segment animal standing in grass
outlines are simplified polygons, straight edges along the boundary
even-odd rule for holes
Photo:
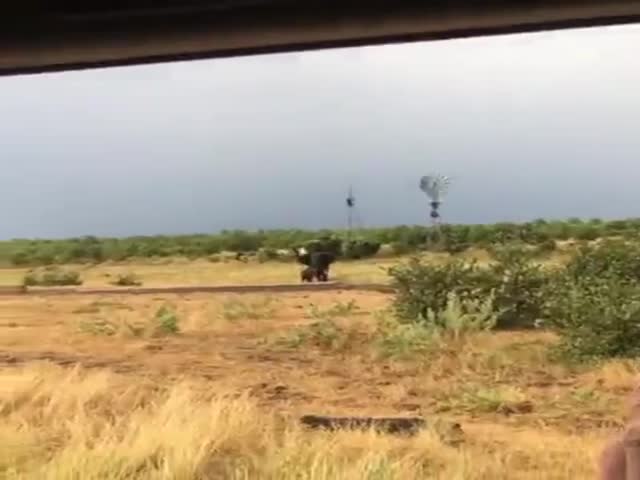
[[[335,255],[329,252],[322,251],[309,253],[305,248],[295,249],[296,257],[299,263],[307,266],[308,267],[301,272],[301,278],[303,282],[306,281],[312,282],[314,278],[320,282],[326,282],[329,278],[329,270],[330,266],[335,260]]]

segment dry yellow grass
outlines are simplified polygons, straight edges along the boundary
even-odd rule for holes
[[[141,279],[145,286],[265,284],[286,283],[299,283],[300,265],[294,262],[269,262],[261,263],[255,262],[245,263],[233,260],[215,263],[204,260],[191,260],[172,258],[156,262],[106,263],[95,265],[71,265],[67,267],[76,270],[81,274],[85,286],[92,287],[105,286],[117,278],[118,274],[134,273]],[[356,283],[370,283],[387,282],[388,278],[385,269],[397,263],[398,259],[379,259],[336,263],[331,270],[332,280]],[[0,285],[20,285],[28,269],[22,268],[2,268],[0,272]]]
[[[260,263],[253,259],[246,263],[230,259],[224,261],[212,262],[204,259],[194,260],[183,258],[164,258],[155,260],[122,262],[107,262],[95,265],[68,265],[64,267],[79,271],[86,287],[106,287],[121,274],[133,273],[147,286],[220,285],[230,285],[298,283],[301,266],[293,261],[284,262],[274,261]],[[331,268],[332,280],[350,283],[388,283],[390,279],[387,273],[388,268],[406,260],[406,256],[336,262]],[[0,285],[20,285],[29,268],[0,268]],[[469,261],[473,260],[486,265],[490,260],[490,255],[483,249],[471,249],[456,257]],[[440,263],[450,261],[451,255],[427,253],[421,257],[432,263]],[[564,262],[569,258],[568,254],[558,251],[542,262],[548,264],[556,264]]]
[[[548,362],[544,350],[554,337],[542,332],[477,334],[454,343],[443,343],[437,350],[395,357],[384,355],[411,345],[408,339],[381,331],[374,314],[387,306],[389,298],[378,293],[318,292],[310,294],[258,295],[169,295],[137,297],[120,295],[47,297],[5,297],[0,307],[0,478],[85,479],[294,479],[586,479],[594,477],[595,457],[607,437],[623,418],[623,402],[637,375],[636,363],[612,362],[588,369],[576,369]],[[348,415],[422,415],[436,426],[412,438],[398,438],[366,432],[319,433],[302,430],[295,420],[304,413]],[[149,327],[161,306],[173,309],[182,332],[158,337]],[[460,421],[466,437],[463,444],[450,444],[447,427],[449,421]],[[113,328],[113,336],[100,333],[106,322]]]
[[[107,372],[86,372],[76,369],[68,371],[44,365],[0,371],[1,386],[0,468],[5,478],[78,479],[121,479],[144,478],[173,479],[297,479],[324,480],[437,478],[442,479],[553,479],[590,478],[593,455],[599,442],[592,434],[577,436],[544,430],[520,431],[497,425],[478,425],[468,430],[466,443],[463,447],[449,445],[437,430],[426,430],[413,439],[397,439],[368,432],[312,433],[303,431],[290,419],[262,409],[247,395],[226,394],[204,384],[185,381],[159,385],[151,381],[135,381]]]

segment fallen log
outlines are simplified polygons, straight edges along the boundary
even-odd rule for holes
[[[395,434],[406,434],[413,435],[428,425],[423,418],[417,417],[343,417],[334,417],[315,415],[305,415],[300,418],[301,423],[310,428],[331,430],[352,429],[366,430],[372,429],[382,433]]]

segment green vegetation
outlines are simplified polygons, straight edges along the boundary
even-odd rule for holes
[[[532,261],[531,256],[526,250],[513,247],[497,254],[496,260],[487,267],[480,267],[476,262],[468,263],[461,260],[455,260],[441,265],[426,263],[420,258],[412,258],[408,264],[401,264],[391,268],[389,272],[398,291],[394,307],[399,318],[431,323],[441,315],[450,305],[452,294],[471,305],[488,297],[492,296],[497,317],[496,324],[499,328],[516,327],[533,327],[542,314],[543,298],[543,289],[551,274]]]
[[[492,328],[530,328],[545,326],[556,332],[560,338],[554,352],[574,361],[587,361],[616,357],[627,358],[640,357],[640,243],[620,239],[602,241],[597,244],[583,247],[561,268],[557,266],[544,268],[536,264],[531,250],[512,247],[497,251],[495,259],[489,266],[482,267],[457,260],[441,265],[427,263],[418,257],[389,269],[397,290],[393,306],[394,314],[401,323],[420,326],[431,333],[440,331],[457,334],[466,330],[484,330]]]
[[[558,272],[546,290],[544,322],[561,333],[562,341],[558,347],[559,353],[571,358],[583,360],[613,357],[640,357],[640,254],[640,245],[636,243],[619,241],[606,241],[594,246],[583,247],[562,270]]]
[[[230,321],[245,320],[259,320],[271,318],[275,315],[278,306],[277,301],[274,297],[268,296],[250,300],[245,300],[238,298],[233,298],[224,302],[223,306],[222,317],[226,320]]]
[[[78,272],[77,272],[56,267],[46,267],[46,268],[31,270],[25,276],[22,284],[28,287],[33,286],[77,286],[83,283]]]
[[[163,306],[156,311],[153,317],[149,318],[118,314],[111,308],[85,309],[76,313],[93,315],[91,317],[82,319],[79,323],[80,331],[94,335],[149,338],[170,336],[180,333],[180,319],[172,306]]]
[[[315,231],[297,230],[223,231],[216,235],[142,236],[123,238],[99,238],[91,236],[61,240],[15,240],[0,242],[0,265],[31,266],[77,263],[99,263],[107,260],[120,261],[135,258],[169,257],[208,258],[218,260],[220,252],[238,252],[258,255],[261,261],[273,260],[297,247],[308,246],[311,251],[320,245],[346,258],[356,259],[377,255],[381,245],[389,245],[395,254],[404,254],[426,249],[458,253],[472,246],[490,249],[494,246],[517,242],[535,246],[539,253],[551,252],[556,248],[556,242],[570,239],[586,241],[609,237],[637,238],[640,233],[640,219],[619,220],[606,222],[597,219],[586,221],[574,219],[566,221],[551,221],[539,220],[527,223],[502,223],[490,225],[443,225],[438,239],[431,228],[419,226],[402,226],[359,230],[355,239],[347,243],[347,232],[342,230],[323,230]]]

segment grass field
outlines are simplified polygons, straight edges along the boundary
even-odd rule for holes
[[[192,260],[177,258],[162,259],[133,262],[106,262],[97,264],[69,265],[64,267],[79,271],[85,287],[105,287],[122,274],[133,273],[148,287],[161,286],[196,285],[229,285],[298,283],[301,266],[293,261],[283,262],[275,261],[259,263],[254,260],[247,263],[232,260],[213,263],[204,259]],[[389,283],[388,268],[407,259],[407,257],[393,257],[389,258],[374,258],[356,261],[340,261],[331,266],[331,280],[349,283]],[[20,285],[29,268],[0,268],[0,285]],[[457,257],[486,263],[490,258],[486,251],[473,249]],[[433,263],[449,261],[450,255],[428,253],[421,255]],[[561,250],[540,261],[544,263],[562,262],[567,256]]]
[[[158,262],[134,263],[130,262],[116,263],[105,263],[94,265],[71,265],[67,267],[79,271],[86,287],[106,286],[120,274],[135,273],[146,286],[254,284],[287,283],[299,283],[300,264],[292,262],[245,263],[236,261],[213,263],[204,260],[166,259]],[[386,282],[388,278],[385,268],[397,263],[398,259],[378,259],[365,261],[337,263],[331,270],[333,279],[348,282]],[[0,268],[0,285],[19,285],[28,269],[24,268]]]
[[[46,297],[20,296],[2,298],[0,313],[0,478],[85,479],[401,479],[585,479],[594,477],[595,458],[607,436],[623,421],[623,401],[633,385],[638,368],[633,363],[613,361],[586,369],[551,363],[544,350],[555,338],[544,332],[491,332],[443,341],[435,348],[425,345],[418,332],[392,327],[384,313],[390,297],[378,293],[318,292],[276,295],[163,295],[142,297],[119,295]],[[146,284],[237,283],[281,282],[298,271],[293,264],[240,265],[173,262],[166,265],[134,265],[127,268],[143,276]],[[348,415],[423,415],[433,425],[414,438],[399,438],[367,432],[322,433],[305,431],[295,422],[298,415],[309,413]],[[380,262],[336,265],[337,278],[377,281]],[[97,283],[123,266],[100,266],[89,269],[88,284]],[[461,440],[448,426],[459,421],[465,433]]]

